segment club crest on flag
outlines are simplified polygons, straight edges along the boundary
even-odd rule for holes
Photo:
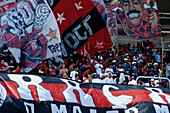
[[[33,68],[40,62],[45,59],[50,57],[57,56],[61,54],[61,51],[56,50],[58,51],[53,52],[49,47],[50,46],[59,45],[56,47],[61,48],[59,47],[61,44],[60,35],[57,23],[55,18],[50,8],[47,3],[43,0],[37,0],[33,1],[20,1],[16,3],[17,4],[12,6],[1,18],[1,26],[3,30],[3,36],[2,34],[3,42],[6,43],[9,49],[15,58],[18,63],[21,62],[21,63],[26,69],[27,67],[26,72],[30,71]]]

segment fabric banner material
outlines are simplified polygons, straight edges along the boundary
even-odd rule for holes
[[[61,35],[62,44],[63,56],[66,57],[70,54],[75,51],[80,47],[81,47],[85,44],[89,45],[86,47],[88,47],[87,51],[89,51],[91,56],[93,56],[97,51],[101,51],[109,49],[112,45],[112,42],[108,31],[106,25],[103,20],[102,17],[97,9],[94,5],[91,0],[62,0],[58,1],[52,0],[48,0],[49,4],[50,4],[54,14],[58,23]]]
[[[117,38],[118,34],[117,25],[116,13],[110,9],[110,8],[106,6],[103,0],[91,0],[101,15],[106,25],[108,30],[114,46],[116,45]]]
[[[134,86],[121,85],[105,84],[88,84],[78,83],[74,81],[52,77],[40,76],[36,75],[20,74],[9,74],[1,73],[0,80],[0,113],[132,113],[130,112],[137,113],[169,113],[170,109],[170,89],[164,89],[150,87]]]
[[[59,31],[57,23],[55,18],[50,8],[47,3],[43,0],[23,0],[18,2],[9,9],[1,18],[1,26],[3,30],[3,42],[7,44],[8,48],[11,52],[15,58],[17,62],[21,62],[21,63],[24,67],[26,72],[30,71],[33,68],[40,62],[45,59],[56,56],[61,55],[61,40]]]
[[[115,11],[117,15],[117,17],[121,23],[125,32],[133,38],[139,38],[143,40],[153,39],[160,38],[162,37],[161,32],[161,26],[160,24],[158,11],[157,4],[155,0],[105,0],[105,2],[107,5],[107,6],[111,8],[111,10]]]
[[[0,0],[0,16],[5,12],[14,4],[15,4],[16,0]]]

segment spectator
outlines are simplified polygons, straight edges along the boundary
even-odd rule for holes
[[[78,72],[78,67],[77,66],[73,66],[73,69],[70,74],[70,78],[73,80],[76,80],[75,77],[76,74],[80,74]]]
[[[49,75],[54,76],[56,75],[56,71],[54,63],[52,63],[50,68],[48,68]]]
[[[112,77],[113,76],[113,72],[114,74],[112,67],[110,63],[108,66],[109,67],[105,69],[105,73],[111,73]]]
[[[161,63],[161,56],[159,50],[155,56],[155,58],[156,62]]]
[[[18,64],[17,68],[11,72],[19,73],[22,73],[23,66],[20,64]]]
[[[132,62],[132,67],[131,65],[132,69],[132,76],[136,79],[138,76],[138,71],[137,62]]]
[[[158,50],[156,49],[155,45],[154,45],[151,51],[152,51],[152,58],[155,58],[156,54]]]
[[[154,76],[158,76],[159,72],[158,71],[158,63],[154,63],[153,66],[153,68],[151,70]]]
[[[159,80],[156,80],[154,81],[155,87],[159,88],[163,88],[160,84]]]
[[[68,75],[68,70],[65,66],[65,64],[63,64],[60,70],[60,72],[59,72],[61,77],[65,76],[63,75]]]
[[[99,63],[95,65],[96,71],[96,73],[99,73],[97,74],[101,73],[101,68],[103,68],[102,60],[99,60]]]
[[[5,62],[3,58],[1,61],[0,68],[1,73],[2,72],[6,72],[7,71],[9,67],[8,68],[6,64],[5,66]]]
[[[130,65],[128,62],[128,59],[126,58],[125,57],[124,62],[122,65],[123,69],[124,67],[125,72],[129,70],[127,69],[132,67]]]
[[[83,83],[89,83],[88,76],[87,74],[84,74],[83,79]]]
[[[151,79],[150,81],[150,85],[148,86],[152,87],[155,87],[154,80],[155,79]]]
[[[167,65],[166,70],[166,77],[170,79],[170,61]]]
[[[137,85],[137,83],[133,77],[134,76],[129,75],[128,78],[128,82],[129,80],[128,85]]]

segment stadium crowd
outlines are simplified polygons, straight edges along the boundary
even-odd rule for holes
[[[78,52],[74,52],[69,58],[57,62],[56,59],[53,58],[42,61],[38,66],[29,73],[45,75],[46,76],[51,76],[74,80],[79,82],[88,83],[103,83],[116,84],[139,85],[155,87],[165,87],[165,88],[169,87],[168,84],[169,81],[165,80],[153,79],[141,79],[136,82],[136,78],[140,76],[159,77],[163,77],[170,78],[170,55],[164,53],[162,57],[162,49],[156,47],[151,41],[147,41],[142,44],[138,43],[136,47],[135,45],[131,46],[131,44],[125,45],[119,45],[119,48],[113,47],[106,51],[98,52],[95,56],[91,57],[87,54],[86,56],[78,54]],[[20,64],[16,63],[15,59],[9,51],[6,46],[1,50],[0,60],[1,64],[0,65],[0,71],[10,73],[24,73],[23,68]]]

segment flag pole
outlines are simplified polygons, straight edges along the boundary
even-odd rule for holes
[[[162,35],[161,40],[162,52],[162,61],[161,59],[162,65],[162,72],[163,70],[163,56],[164,52],[163,41],[163,37]]]

